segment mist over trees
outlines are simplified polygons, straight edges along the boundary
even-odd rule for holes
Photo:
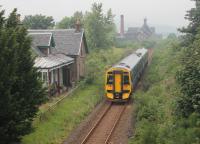
[[[0,11],[0,65],[1,69],[0,76],[0,143],[4,144],[9,143],[13,143],[19,141],[21,137],[31,131],[31,125],[32,121],[38,110],[38,106],[45,100],[45,91],[42,87],[42,84],[38,78],[39,76],[37,69],[33,67],[34,63],[34,60],[31,56],[31,39],[27,36],[27,32],[26,28],[22,25],[18,18],[17,10],[15,8],[7,20],[4,16],[4,11]]]
[[[53,28],[55,24],[54,20],[52,16],[46,16],[39,14],[35,15],[31,15],[25,16],[25,17],[22,22],[24,26],[25,25],[28,29],[49,29]]]

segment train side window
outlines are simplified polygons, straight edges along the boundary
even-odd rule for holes
[[[113,84],[113,82],[114,80],[112,75],[108,75],[107,80],[107,84]]]
[[[129,76],[128,75],[124,75],[124,84],[130,84],[129,80]]]

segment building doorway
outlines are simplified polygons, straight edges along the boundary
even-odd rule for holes
[[[70,72],[70,68],[66,66],[64,66],[63,69],[63,85],[67,87],[70,87],[71,85],[71,83],[70,74],[71,76]]]

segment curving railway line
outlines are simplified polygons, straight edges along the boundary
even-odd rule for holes
[[[110,103],[108,107],[105,110],[97,121],[87,134],[86,136],[80,144],[109,144],[110,140],[115,129],[122,115],[128,104],[126,103],[117,104],[113,103]]]

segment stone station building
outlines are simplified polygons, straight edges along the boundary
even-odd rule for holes
[[[29,35],[32,39],[32,46],[33,52],[36,56],[35,63],[35,67],[37,67],[39,72],[41,72],[41,77],[45,85],[54,90],[55,91],[51,93],[59,93],[62,91],[67,90],[75,85],[75,83],[81,79],[85,74],[85,62],[86,54],[88,53],[88,49],[85,36],[84,30],[78,27],[75,29],[62,29],[40,30],[29,30]]]

